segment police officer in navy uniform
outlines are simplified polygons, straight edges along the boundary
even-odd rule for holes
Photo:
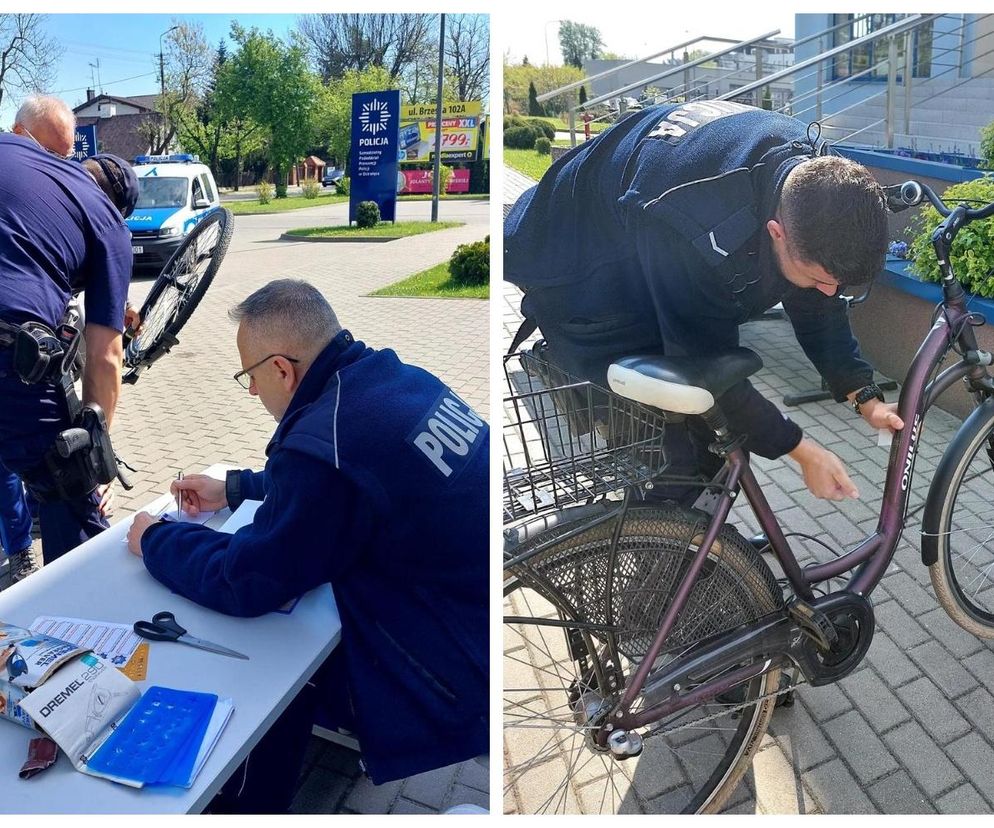
[[[280,423],[268,446],[265,470],[230,472],[225,482],[194,475],[173,483],[188,513],[238,506],[244,499],[263,500],[251,525],[230,536],[192,523],[158,522],[144,512],[136,515],[128,537],[130,551],[143,557],[147,570],[170,589],[205,606],[233,615],[257,617],[320,585],[332,583],[342,623],[341,645],[314,681],[313,695],[306,687],[231,782],[225,809],[247,812],[278,812],[287,809],[303,758],[316,702],[333,703],[333,715],[359,738],[365,770],[375,784],[406,777],[488,752],[488,530],[489,432],[486,423],[443,382],[422,369],[402,363],[393,351],[368,348],[343,329],[321,292],[304,281],[277,280],[253,293],[230,314],[240,323],[236,340],[243,370],[236,376]]]
[[[738,326],[782,300],[798,340],[839,401],[848,400],[874,428],[902,429],[895,405],[886,404],[852,334],[840,288],[868,283],[882,268],[887,243],[886,208],[882,190],[861,165],[828,153],[803,123],[785,115],[718,100],[652,107],[633,114],[557,161],[538,184],[521,197],[505,220],[504,278],[524,289],[523,315],[537,323],[548,342],[547,357],[571,373],[604,385],[611,360],[633,354],[705,355],[738,345]],[[806,485],[814,495],[836,500],[859,495],[838,457],[806,437],[746,380],[718,400],[734,431],[747,436],[746,448],[768,459],[788,455],[800,465]],[[694,417],[668,427],[665,439],[673,474],[713,473],[721,461],[706,449],[714,435]],[[701,488],[663,487],[662,495],[691,502]]]
[[[130,235],[122,217],[137,201],[137,180],[127,163],[109,156],[105,163],[115,179],[114,204],[79,164],[65,160],[62,146],[56,151],[42,144],[21,112],[15,134],[0,135],[0,320],[8,327],[37,322],[53,330],[61,324],[72,294],[85,290],[86,325],[83,332],[88,358],[83,376],[83,404],[97,403],[111,422],[120,388],[123,319],[132,261]],[[52,495],[51,478],[45,459],[59,432],[71,426],[66,398],[54,377],[33,385],[22,382],[14,369],[12,345],[0,349],[0,461],[38,494],[43,556],[48,563],[108,526],[100,511],[100,494],[61,500]],[[26,103],[39,117],[62,108],[72,124],[72,115],[60,100],[38,96]]]

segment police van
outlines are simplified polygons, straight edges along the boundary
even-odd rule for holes
[[[152,270],[158,273],[181,243],[184,237],[209,213],[220,207],[218,191],[210,169],[191,155],[180,154],[161,156],[138,156],[134,168],[139,183],[139,196],[135,209],[126,222],[131,232],[135,270]]]

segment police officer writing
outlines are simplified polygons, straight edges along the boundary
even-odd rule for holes
[[[869,283],[882,268],[887,242],[884,193],[865,168],[842,157],[829,155],[804,123],[784,115],[730,102],[716,101],[652,107],[634,113],[557,161],[537,186],[525,193],[505,219],[505,278],[524,290],[523,315],[538,324],[547,342],[546,357],[569,372],[605,385],[608,365],[616,358],[641,353],[705,356],[739,345],[738,326],[782,301],[801,346],[840,402],[848,400],[873,428],[903,428],[894,404],[886,404],[851,332],[842,288]],[[806,437],[746,380],[717,400],[735,433],[746,435],[745,448],[769,459],[787,455],[799,464],[806,486],[815,496],[835,500],[859,496],[839,457]],[[671,474],[712,476],[722,461],[707,450],[714,435],[695,417],[666,426]],[[662,485],[655,494],[692,503],[701,486]]]
[[[72,426],[71,383],[63,383],[65,362],[54,353],[58,344],[71,351],[71,332],[59,328],[73,294],[85,290],[86,324],[83,333],[88,357],[83,375],[83,406],[100,406],[109,426],[120,390],[122,345],[121,338],[131,266],[130,233],[122,220],[137,200],[137,180],[127,163],[109,156],[105,162],[113,178],[113,203],[81,165],[64,160],[66,142],[58,143],[59,129],[71,150],[73,116],[62,100],[40,96],[28,99],[18,112],[16,134],[0,135],[0,399],[0,461],[21,478],[38,499],[44,561],[50,562],[107,526],[100,512],[100,494],[78,474],[79,468],[53,451],[58,435]],[[42,137],[56,149],[41,144]],[[53,125],[54,136],[44,125]]]
[[[128,535],[129,550],[143,557],[147,570],[170,589],[207,607],[232,615],[253,616],[272,611],[318,585],[332,583],[342,623],[341,645],[315,679],[314,699],[306,688],[250,757],[246,775],[236,771],[227,809],[250,812],[285,811],[302,763],[316,703],[359,738],[366,772],[377,784],[485,754],[488,743],[488,526],[489,434],[487,425],[441,381],[424,370],[402,363],[393,351],[368,348],[343,329],[321,292],[306,282],[283,279],[257,290],[233,310],[242,369],[235,376],[279,423],[268,447],[264,472],[230,471],[224,483],[194,474],[172,484],[189,514],[239,505],[244,499],[263,500],[251,524],[230,536],[193,523],[155,521],[147,512],[136,515]]]

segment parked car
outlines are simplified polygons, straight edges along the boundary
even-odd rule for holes
[[[335,186],[345,175],[344,170],[333,168],[327,168],[322,179],[322,187]]]
[[[139,197],[134,212],[126,221],[131,232],[135,271],[150,270],[157,274],[190,231],[209,213],[220,207],[218,191],[210,169],[197,161],[193,155],[138,156],[134,168],[139,186]]]

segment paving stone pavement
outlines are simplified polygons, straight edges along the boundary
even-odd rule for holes
[[[777,709],[746,780],[747,792],[732,799],[734,813],[946,813],[991,813],[994,799],[994,642],[978,639],[955,625],[938,605],[919,551],[920,507],[942,452],[961,421],[935,408],[927,414],[910,501],[910,516],[903,538],[881,584],[872,595],[877,627],[868,655],[855,672],[834,686],[798,688],[794,707]],[[741,327],[741,342],[761,354],[765,368],[752,380],[762,393],[782,407],[797,424],[845,460],[862,499],[835,504],[813,498],[790,462],[753,457],[753,469],[786,532],[803,532],[823,539],[831,549],[793,539],[791,543],[802,564],[837,556],[875,528],[889,450],[877,446],[876,434],[844,406],[830,401],[784,409],[783,395],[818,388],[819,377],[801,352],[787,320],[762,320]],[[501,315],[504,339],[509,342],[520,322],[518,290],[505,283]],[[513,171],[505,170],[504,211],[532,181]],[[731,520],[746,537],[759,529],[745,504],[734,510]],[[504,811],[517,812],[523,799],[505,790]]]
[[[177,472],[198,470],[214,462],[261,468],[265,460],[264,449],[276,425],[260,403],[231,379],[240,366],[235,345],[235,327],[226,312],[255,289],[278,277],[304,278],[317,286],[331,303],[343,325],[371,347],[395,349],[401,358],[439,375],[485,418],[489,418],[489,302],[477,300],[384,298],[370,297],[369,292],[447,260],[457,245],[481,239],[490,232],[488,200],[441,202],[439,220],[465,222],[464,226],[380,244],[321,244],[278,241],[287,228],[347,223],[347,203],[275,215],[235,217],[233,242],[212,286],[179,337],[181,343],[134,384],[123,389],[113,427],[114,448],[137,469],[131,493],[116,486],[115,523],[165,491]],[[374,786],[359,772],[357,752],[313,737],[293,810],[297,813],[434,813],[462,803],[488,807],[488,775],[473,761],[383,786]],[[398,220],[429,219],[429,202],[401,203],[397,210]],[[132,283],[131,300],[139,305],[153,282],[142,278]]]

